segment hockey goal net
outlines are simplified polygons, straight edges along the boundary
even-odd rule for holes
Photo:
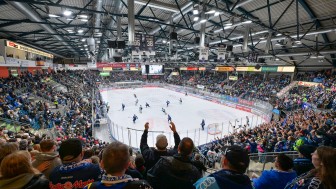
[[[213,135],[217,135],[222,133],[222,131],[220,127],[221,124],[217,123],[211,123],[213,124],[209,124],[207,128],[208,134]]]

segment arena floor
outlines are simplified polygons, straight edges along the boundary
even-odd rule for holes
[[[173,137],[170,130],[168,120],[168,114],[170,115],[181,137],[188,136],[193,139],[196,145],[204,144],[217,137],[221,137],[229,132],[233,132],[233,128],[231,127],[229,121],[233,125],[241,125],[240,123],[246,124],[246,116],[249,116],[250,125],[254,126],[262,122],[261,118],[250,113],[242,111],[226,106],[198,98],[191,95],[185,96],[185,94],[180,93],[166,89],[160,88],[138,88],[134,89],[120,89],[101,92],[104,101],[109,103],[110,108],[108,115],[114,124],[119,126],[115,126],[112,132],[119,136],[119,140],[134,147],[139,147],[140,140],[146,121],[150,124],[149,131],[161,131],[167,134],[169,145],[173,145]],[[153,146],[157,134],[160,134],[160,132],[149,133],[148,140],[148,145]],[[101,127],[100,131],[95,135],[99,138],[107,138],[108,132]],[[208,131],[207,126],[213,123],[221,123],[217,128],[213,128]],[[200,130],[202,119],[205,119],[206,126],[204,131]],[[135,113],[138,118],[134,124],[132,118]],[[143,109],[142,113],[139,112],[139,105],[142,105]],[[135,93],[139,101],[135,106],[136,99],[134,95]],[[146,102],[151,106],[148,108],[144,107]],[[167,100],[170,101],[169,107],[165,104]],[[208,133],[214,132],[218,135],[209,135]],[[122,112],[122,103],[125,104],[125,108]],[[166,114],[162,112],[162,108],[166,110]],[[178,102],[181,97],[182,103]],[[132,128],[129,131],[125,128]]]

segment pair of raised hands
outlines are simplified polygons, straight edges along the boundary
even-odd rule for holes
[[[176,131],[176,127],[174,123],[172,122],[171,121],[169,126],[171,130],[175,133]],[[149,124],[150,123],[146,122],[144,127],[146,128],[144,129],[148,131],[149,127]]]

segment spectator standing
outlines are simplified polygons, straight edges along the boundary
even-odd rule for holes
[[[177,153],[178,144],[179,144],[181,140],[180,137],[176,131],[175,123],[171,122],[170,123],[170,129],[173,131],[174,139],[175,144],[173,149],[167,149],[168,143],[167,139],[165,135],[161,134],[156,137],[156,148],[150,148],[147,143],[149,125],[148,121],[145,125],[145,129],[143,134],[141,138],[140,147],[141,152],[143,157],[145,160],[145,166],[147,170],[148,170],[154,166],[159,160],[162,156],[172,156]]]
[[[315,146],[307,145],[303,145],[298,148],[299,157],[294,160],[294,169],[297,173],[297,175],[300,175],[309,171],[313,169],[314,167],[312,163],[312,155],[311,155],[316,149],[316,147]]]
[[[44,171],[42,172],[46,177],[48,180],[52,170],[56,167],[62,165],[62,163],[59,157],[58,158],[58,154],[56,151],[56,145],[54,141],[49,139],[45,139],[40,142],[41,153],[36,154],[35,159],[32,163],[33,167],[37,168],[38,166],[47,161],[51,162],[50,163],[50,167]]]
[[[57,188],[65,188],[63,189],[70,188],[84,188],[88,184],[101,179],[101,171],[99,165],[93,164],[86,161],[82,161],[84,155],[84,151],[82,151],[82,142],[78,139],[72,138],[62,142],[60,146],[59,153],[60,158],[62,161],[63,165],[57,167],[51,172],[50,177],[50,189]]]
[[[221,162],[223,169],[198,180],[194,185],[198,189],[202,189],[206,187],[208,189],[252,189],[251,181],[248,176],[244,175],[249,165],[250,160],[249,159],[248,152],[239,146],[233,145],[235,146],[224,147],[222,148],[223,154]]]
[[[283,189],[286,185],[287,183],[291,181],[297,176],[296,172],[292,170],[293,166],[293,160],[289,157],[283,154],[278,154],[275,160],[275,164],[276,170],[267,170],[263,171],[261,176],[259,178],[255,178],[251,181],[253,181],[253,185],[255,189],[270,189],[268,188],[277,189]]]
[[[190,160],[190,159],[194,146],[193,142],[189,137],[183,138],[178,146],[178,153],[173,156],[164,156],[149,170],[147,174],[147,178],[153,187],[155,189],[193,189],[193,183],[197,181],[201,176],[200,172],[198,171],[197,167],[194,166]]]

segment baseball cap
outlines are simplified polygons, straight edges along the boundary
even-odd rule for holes
[[[315,151],[317,147],[310,145],[302,145],[298,147],[299,154],[300,152],[304,157],[308,159],[312,159],[312,158],[311,154]]]
[[[71,138],[71,139],[66,140],[61,143],[59,150],[59,155],[62,161],[70,161],[79,156],[82,151],[82,143],[79,139],[75,138]]]
[[[247,168],[248,168],[250,160],[247,151],[241,147],[236,145],[232,145],[234,146],[226,146],[222,147],[223,154],[236,171],[237,171],[242,174],[245,173]]]

